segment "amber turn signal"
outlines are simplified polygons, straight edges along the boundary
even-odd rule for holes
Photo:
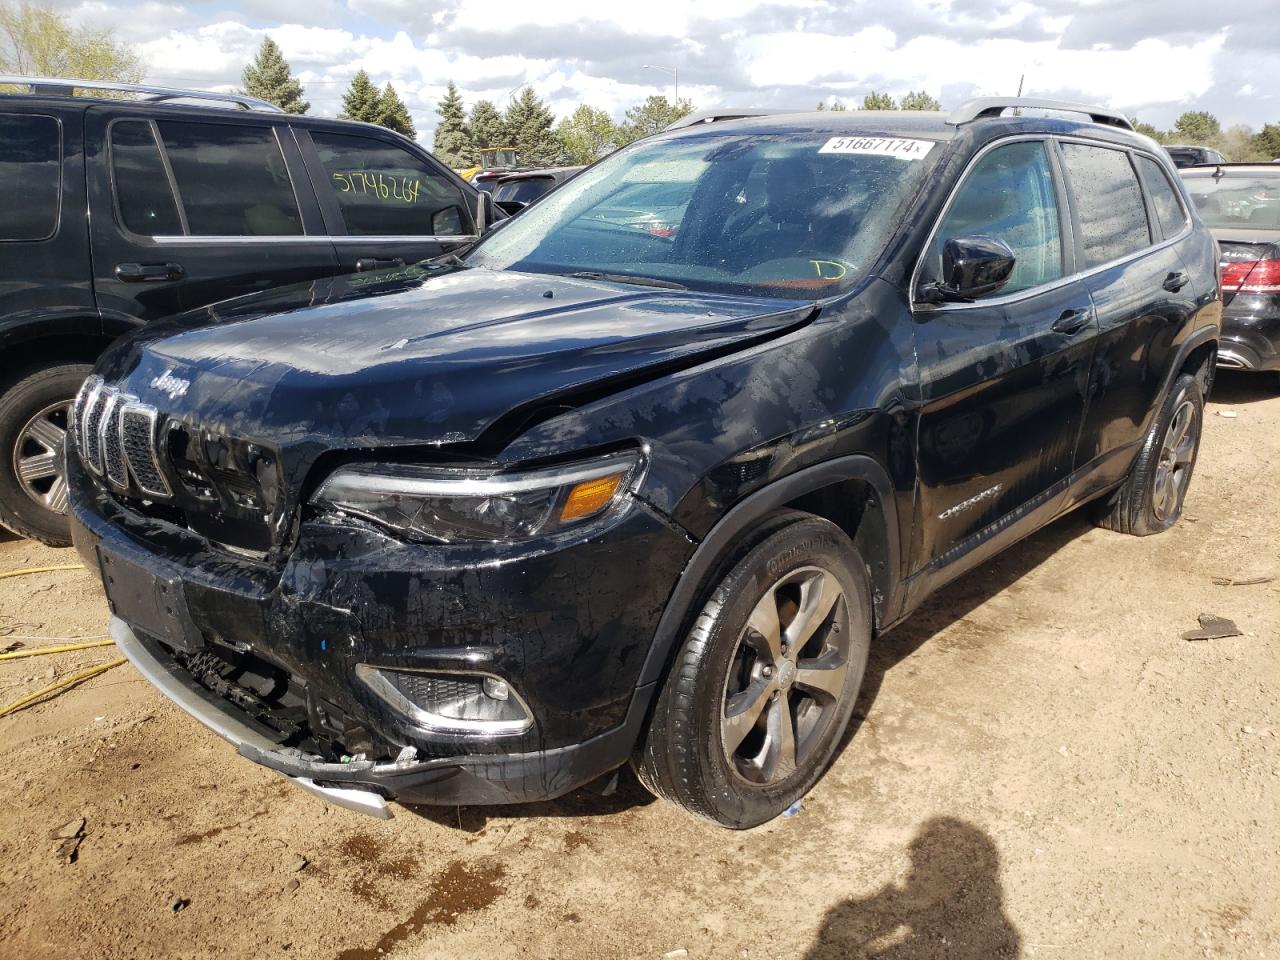
[[[577,484],[570,490],[560,514],[561,523],[591,515],[607,505],[613,498],[625,474],[619,473],[608,476],[584,481]]]

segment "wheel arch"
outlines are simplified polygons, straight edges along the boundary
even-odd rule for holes
[[[807,512],[835,523],[849,535],[862,554],[871,579],[876,627],[895,621],[901,606],[901,565],[894,488],[884,467],[872,457],[859,454],[834,459],[790,474],[757,491],[731,508],[702,539],[683,571],[662,613],[638,682],[642,686],[661,680],[699,602],[727,557],[732,556],[759,521],[780,508]]]
[[[68,314],[25,318],[0,325],[0,380],[9,383],[22,373],[36,366],[61,362],[76,362],[93,363],[114,337],[103,332],[102,321],[94,314]]]

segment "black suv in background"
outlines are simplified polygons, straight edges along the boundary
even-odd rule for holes
[[[273,286],[414,262],[438,255],[475,238],[478,192],[416,144],[381,127],[287,115],[269,104],[241,96],[93,82],[0,77],[0,86],[27,88],[28,93],[0,94],[0,428],[0,525],[52,544],[69,544],[65,486],[60,466],[68,409],[77,389],[103,349],[118,336],[160,317]],[[110,91],[131,100],[75,95]]]
[[[256,761],[337,803],[387,816],[387,802],[484,803],[555,797],[631,761],[651,791],[732,828],[755,825],[782,812],[820,778],[850,719],[873,638],[904,618],[938,587],[1065,512],[1090,501],[1110,528],[1144,536],[1177,522],[1195,461],[1220,324],[1215,242],[1193,213],[1167,155],[1115,113],[1042,101],[979,100],[946,114],[812,113],[707,123],[646,138],[595,164],[460,255],[356,281],[342,277],[191,312],[132,335],[105,354],[77,401],[69,466],[76,547],[103,575],[116,643],[165,693]],[[644,183],[664,192],[675,229],[658,234],[601,214]],[[1079,119],[1032,115],[1046,109],[1085,114]]]
[[[1182,168],[1205,164],[1218,164],[1226,161],[1221,153],[1211,148],[1194,145],[1169,145],[1164,148],[1174,163],[1175,167]]]

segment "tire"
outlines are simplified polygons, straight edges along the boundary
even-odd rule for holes
[[[865,670],[872,629],[871,595],[865,564],[850,540],[834,523],[806,514],[789,511],[772,516],[756,539],[719,579],[678,653],[661,688],[650,724],[632,763],[641,781],[651,792],[678,805],[690,813],[734,829],[750,828],[778,816],[809,790],[825,771],[847,726]],[[770,609],[777,632],[768,630]],[[788,754],[787,728],[793,734]]]
[[[22,371],[0,395],[0,524],[20,535],[54,546],[70,546],[70,528],[66,513],[66,484],[63,478],[62,445],[71,403],[81,384],[91,371],[91,366],[83,363],[63,363]]]
[[[1177,378],[1162,406],[1128,476],[1118,491],[1102,503],[1098,516],[1098,523],[1105,528],[1137,536],[1147,536],[1167,530],[1179,520],[1194,468],[1204,420],[1204,397],[1196,378],[1188,373]]]

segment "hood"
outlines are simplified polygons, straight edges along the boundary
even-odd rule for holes
[[[98,373],[172,417],[224,434],[262,441],[278,448],[309,441],[331,448],[472,442],[501,420],[511,428],[570,405],[585,394],[594,395],[775,336],[805,322],[815,311],[813,303],[686,292],[504,270],[412,268],[337,278],[227,301],[150,326],[106,357]]]

